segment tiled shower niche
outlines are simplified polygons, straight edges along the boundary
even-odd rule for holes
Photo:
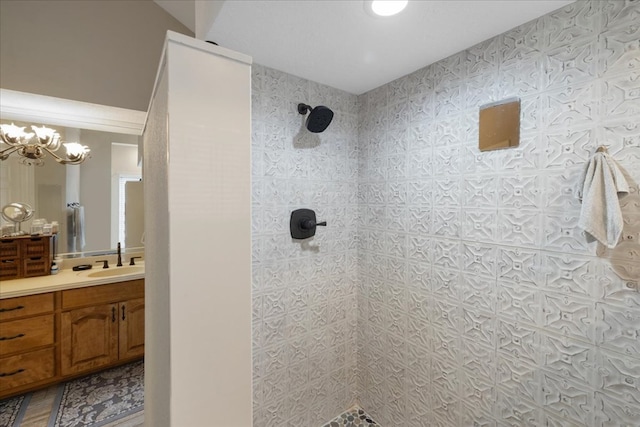
[[[356,403],[381,426],[640,426],[640,134],[640,4],[636,1],[579,1],[358,97],[260,66],[253,69],[253,112],[254,426],[322,426]],[[576,178],[598,145],[604,145],[625,170],[632,192],[621,201],[625,224],[622,242],[614,249],[604,249],[587,240],[577,226],[580,204],[575,196]],[[478,106],[514,96],[521,98],[521,140],[518,148],[480,153],[477,148]],[[328,225],[308,244],[292,243],[287,230],[290,211],[302,207],[313,208]],[[295,111],[298,102],[331,107],[337,114],[326,132],[314,136],[300,132],[304,119]]]

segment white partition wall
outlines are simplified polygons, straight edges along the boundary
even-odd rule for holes
[[[149,426],[206,426],[246,427],[252,425],[251,382],[251,299],[250,128],[250,57],[169,31],[144,134],[146,289],[145,423]]]

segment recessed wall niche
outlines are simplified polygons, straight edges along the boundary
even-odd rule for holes
[[[520,117],[520,100],[517,98],[512,98],[481,106],[479,114],[479,147],[480,151],[488,151],[519,146]]]

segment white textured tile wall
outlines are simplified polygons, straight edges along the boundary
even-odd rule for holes
[[[640,426],[640,44],[640,3],[636,1],[580,1],[358,97],[359,124],[358,321],[358,395],[364,409],[383,426]],[[614,250],[604,250],[589,242],[577,227],[580,205],[574,194],[575,182],[586,162],[602,143],[626,170],[632,192],[622,202],[625,224],[623,240]],[[518,148],[482,153],[477,150],[478,106],[515,95],[522,100],[521,142]]]
[[[640,164],[640,6],[634,1],[580,2],[529,23],[357,98],[259,65],[253,69],[253,114],[254,420],[254,426],[319,425],[345,409],[356,400],[384,426],[546,425],[551,426],[637,425],[640,421]],[[623,241],[612,251],[588,242],[576,226],[580,205],[574,195],[575,181],[583,165],[599,144],[605,144],[627,172],[633,192],[621,201],[626,222]],[[479,105],[516,95],[522,99],[521,144],[519,148],[487,153],[477,152],[477,118]],[[302,207],[314,208],[329,223],[309,245],[292,242],[287,231],[290,211]],[[315,136],[301,130],[304,118],[296,113],[297,102],[328,105],[337,115],[327,132]]]
[[[252,78],[252,136],[253,301],[254,427],[318,426],[340,414],[355,402],[356,384],[357,183],[357,101],[355,96],[254,64]],[[326,220],[328,227],[318,227],[315,239],[301,243],[291,239],[288,228],[291,211],[300,208],[315,209],[319,221]],[[303,128],[305,118],[297,113],[297,104],[301,102],[313,106],[326,105],[335,112],[334,120],[326,131],[320,134],[311,134]]]

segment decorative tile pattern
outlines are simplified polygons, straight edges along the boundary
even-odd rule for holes
[[[551,48],[558,46],[565,46],[584,39],[593,40],[597,35],[600,15],[597,4],[593,2],[577,2],[547,15],[543,19],[543,24],[545,28],[544,46]]]
[[[358,184],[364,190],[359,201],[358,234],[363,241],[358,247],[358,402],[383,426],[489,426],[512,425],[604,427],[640,424],[640,194],[640,108],[639,75],[640,3],[632,0],[581,0],[359,97]],[[624,238],[614,250],[599,248],[577,225],[581,205],[575,194],[576,179],[598,145],[607,144],[610,153],[625,168],[631,191],[621,202],[625,223]],[[483,103],[515,96],[522,98],[521,139],[519,148],[489,152],[477,151],[477,107]]]
[[[389,193],[383,180],[405,167],[400,156],[389,162],[386,156],[378,155],[367,164],[372,174],[381,173],[379,184],[366,187],[360,199],[371,200],[370,210],[358,211],[357,189],[359,152],[358,143],[357,103],[355,96],[255,64],[252,76],[252,148],[254,165],[252,181],[253,272],[253,299],[254,427],[319,425],[354,404],[357,393],[355,376],[346,373],[356,371],[357,277],[357,214],[364,215],[381,229],[391,228],[398,231],[384,235],[377,250],[380,255],[390,252],[399,257],[404,257],[403,215],[385,207],[397,189],[391,186]],[[319,229],[314,239],[294,242],[289,235],[290,211],[303,207],[316,210],[319,220],[326,220],[329,226]],[[296,106],[300,101],[312,105],[326,105],[335,112],[334,120],[326,131],[320,134],[309,133],[303,126],[304,117],[298,114]],[[392,113],[406,122],[406,103],[398,103]],[[394,205],[401,203],[401,199],[395,198]],[[379,274],[389,275],[384,268]]]
[[[383,426],[486,426],[509,425],[582,426],[640,425],[640,330],[640,186],[640,153],[639,32],[640,4],[633,0],[579,1],[358,97],[257,65],[253,72],[253,203],[254,426],[314,425],[337,426],[376,425],[359,407],[327,423],[327,419],[358,402]],[[632,193],[620,201],[625,219],[624,239],[615,250],[602,250],[577,227],[580,204],[575,195],[576,176],[599,144],[605,144],[628,173]],[[477,150],[477,106],[514,95],[522,98],[521,143],[519,148],[482,153]],[[309,242],[292,243],[287,231],[289,211],[310,206],[330,225]],[[305,133],[295,103],[325,104],[337,112],[333,124],[321,135]]]

